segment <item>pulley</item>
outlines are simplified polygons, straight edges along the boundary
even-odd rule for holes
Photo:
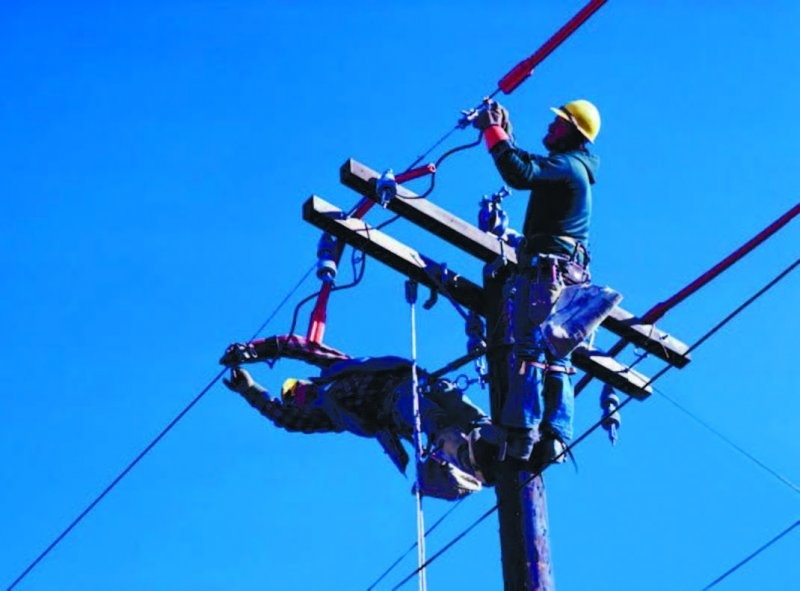
[[[469,311],[466,321],[465,331],[468,338],[467,343],[467,353],[474,353],[483,349],[487,346],[484,337],[485,328],[483,321],[479,315],[473,311]]]

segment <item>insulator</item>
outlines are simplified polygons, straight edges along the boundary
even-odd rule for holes
[[[470,354],[483,348],[486,344],[484,338],[484,334],[485,330],[483,321],[479,315],[474,312],[470,312],[466,321],[467,349]]]
[[[484,196],[479,203],[480,207],[478,218],[478,226],[481,231],[485,232],[489,232],[491,228],[492,209],[493,203],[488,197]]]
[[[608,431],[610,439],[613,445],[617,438],[617,430],[621,424],[621,416],[617,409],[620,404],[620,400],[613,388],[609,385],[605,385],[601,393],[600,400],[600,406],[603,411],[602,427]]]
[[[376,180],[376,192],[380,205],[384,207],[397,195],[397,182],[392,169],[388,169]]]
[[[507,187],[504,187],[490,197],[484,196],[480,203],[481,208],[479,212],[478,223],[479,227],[482,231],[491,233],[502,238],[508,229],[509,221],[509,216],[503,209],[501,205],[502,199],[509,195],[510,192]]]
[[[482,231],[491,233],[497,236],[503,236],[508,227],[509,220],[507,212],[504,211],[501,206],[490,198],[484,197],[480,203],[481,207],[479,212],[478,225]]]
[[[318,278],[324,282],[332,282],[335,278],[338,270],[336,261],[337,245],[337,241],[331,234],[326,232],[321,237],[318,244],[317,253],[318,260],[316,273]]]

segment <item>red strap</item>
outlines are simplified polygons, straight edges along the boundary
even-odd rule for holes
[[[498,142],[509,140],[509,136],[503,128],[498,125],[493,125],[484,130],[484,137],[488,150],[491,150]]]
[[[523,360],[521,365],[520,374],[521,375],[525,372],[528,364],[534,367],[536,367],[542,370],[546,373],[550,372],[555,373],[564,373],[570,375],[575,374],[576,372],[575,368],[548,364],[535,361]]]

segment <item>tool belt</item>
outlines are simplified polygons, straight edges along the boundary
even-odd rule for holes
[[[588,269],[568,256],[553,254],[537,254],[529,255],[522,251],[518,257],[519,274],[533,281],[546,281],[554,283],[560,278],[565,285],[576,285],[585,283],[590,281],[590,275]]]
[[[588,250],[582,242],[569,236],[547,236],[553,239],[557,239],[572,245],[572,253],[568,255],[544,253],[536,251],[537,238],[545,238],[545,234],[534,234],[525,238],[519,246],[517,252],[518,262],[520,273],[534,279],[540,278],[544,279],[550,274],[558,273],[566,285],[573,285],[588,282],[591,278],[588,268],[590,257]],[[557,276],[553,275],[553,280]]]

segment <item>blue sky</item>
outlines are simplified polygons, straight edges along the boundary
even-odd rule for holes
[[[498,79],[584,6],[582,1],[346,4],[263,2],[54,3],[8,2],[0,11],[0,172],[6,197],[0,225],[0,266],[2,270],[0,419],[0,582],[8,585],[215,375],[226,344],[247,339],[313,264],[319,232],[299,218],[302,202],[313,192],[347,210],[358,196],[338,183],[338,166],[351,156],[376,169],[403,169],[494,87]],[[601,158],[592,229],[595,280],[623,292],[625,308],[639,314],[665,299],[798,203],[796,141],[800,71],[797,2],[647,3],[612,0],[510,96],[505,98],[520,145],[535,151],[552,115],[547,108],[581,96],[596,102],[604,118],[596,149]],[[305,436],[278,431],[219,383],[17,588],[22,589],[365,589],[416,537],[411,489],[372,441],[348,435]],[[563,465],[546,474],[554,568],[558,589],[636,590],[699,589],[799,518],[798,494],[683,414],[657,392],[647,402],[628,405],[616,448],[598,431],[576,449],[579,471]],[[794,368],[800,282],[795,272],[699,349],[687,369],[670,371],[655,384],[659,390],[790,481],[798,482],[800,381]],[[410,329],[401,276],[370,259],[362,285],[332,298],[326,342],[353,355],[410,354]],[[659,325],[690,344],[798,257],[800,221],[795,221],[729,272],[666,316]],[[491,517],[428,569],[429,588],[501,588],[497,521]],[[443,164],[431,200],[467,220],[476,220],[479,198],[503,185],[483,148],[456,155]],[[800,577],[798,530],[717,586],[721,590],[782,589]],[[443,300],[418,318],[420,365],[435,369],[464,352],[462,320]],[[478,281],[479,264],[402,220],[389,233]],[[460,505],[428,541],[433,553],[495,503],[488,490]],[[255,377],[274,392],[286,376],[309,373],[299,363],[255,368]],[[286,333],[295,303],[318,288],[309,278],[263,334]],[[597,384],[578,398],[578,433],[598,420]],[[527,195],[517,191],[507,201],[513,224],[520,225]],[[431,523],[450,506],[429,500],[425,515]],[[413,554],[388,579],[392,584],[414,568]],[[472,388],[472,400],[488,408],[487,392]],[[651,376],[662,366],[649,359],[638,367]],[[446,148],[474,139],[472,131],[455,136]],[[368,219],[379,224],[387,213],[375,210]]]

